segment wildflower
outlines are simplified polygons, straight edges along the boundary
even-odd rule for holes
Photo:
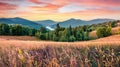
[[[22,55],[23,53],[21,49],[18,49],[18,53]]]

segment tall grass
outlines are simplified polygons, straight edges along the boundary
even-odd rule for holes
[[[83,47],[79,46],[50,46],[48,45],[43,48],[37,48],[25,49],[18,47],[13,46],[9,47],[1,47],[0,50],[0,67],[120,67],[120,45],[103,45],[95,46],[95,45]]]

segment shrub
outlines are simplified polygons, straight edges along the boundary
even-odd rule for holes
[[[69,41],[72,42],[73,42],[77,39],[73,36],[74,35],[70,36]]]
[[[118,33],[119,35],[120,33],[120,27]]]
[[[105,37],[111,35],[111,27],[100,27],[97,31],[97,35],[100,39],[100,37]]]

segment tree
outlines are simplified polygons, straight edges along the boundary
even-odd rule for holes
[[[0,34],[3,35],[8,35],[9,33],[9,26],[6,24],[0,24]]]
[[[0,24],[0,35],[4,34],[3,33],[2,28],[2,24]]]
[[[119,35],[120,33],[120,27],[118,33]]]
[[[69,29],[69,34],[72,35],[73,33],[72,32],[72,28],[70,24]]]
[[[50,31],[49,34],[49,40],[53,40],[53,36],[54,32],[52,31]]]
[[[54,33],[53,36],[53,41],[58,41],[59,39]]]
[[[65,33],[64,31],[66,38],[66,40],[69,41],[71,34],[70,36],[70,32],[69,29],[65,29]]]
[[[14,35],[22,35],[22,26],[20,25],[15,25],[14,28]]]
[[[42,27],[40,29],[41,34],[42,33],[46,33],[47,32],[46,28]]]
[[[65,37],[66,36],[61,36],[59,40],[59,41],[66,42],[67,41]]]
[[[37,37],[41,40],[46,40],[45,34],[41,33],[42,32],[38,32],[34,35]]]
[[[49,32],[47,32],[46,35],[46,40],[49,40]]]
[[[29,29],[29,36],[35,36],[35,34],[36,30],[34,29]]]
[[[89,40],[89,33],[88,32],[84,32],[84,40]]]
[[[81,31],[77,31],[76,36],[76,40],[80,41],[84,38],[81,37],[83,36]]]
[[[56,26],[57,27],[55,31],[56,36],[59,36],[60,27],[58,23]]]
[[[111,21],[111,26],[114,27],[118,26],[117,25],[117,21],[113,21],[112,23]]]
[[[21,36],[22,35],[35,36],[35,34],[37,31],[38,30],[28,27],[23,26],[16,24],[18,25],[13,25],[3,24],[4,23],[0,24],[0,35],[14,35]]]
[[[73,42],[77,39],[73,36],[74,35],[70,36],[69,41],[69,42]]]
[[[105,33],[106,29],[105,27],[102,27],[98,29],[97,31],[97,35],[100,39],[100,37],[105,37]]]
[[[13,30],[12,27],[9,31],[10,35],[13,35]]]
[[[83,25],[85,26],[82,26],[82,30],[85,31],[87,31],[87,25]]]
[[[105,37],[106,36],[110,36],[112,34],[112,30],[111,26],[108,26],[106,29]]]
[[[100,37],[105,37],[111,35],[111,27],[102,27],[98,29],[97,31],[97,35],[100,39]]]

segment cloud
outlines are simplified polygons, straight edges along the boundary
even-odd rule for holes
[[[16,10],[18,6],[16,5],[5,3],[0,3],[0,11],[7,10]]]
[[[94,17],[101,17],[99,16],[103,17],[104,16],[109,17],[111,14],[111,17],[118,16],[120,15],[120,0],[0,0],[0,17],[4,16],[4,15],[8,16],[8,15],[12,17],[13,15],[16,16],[25,16],[33,18],[32,16],[35,15],[34,17],[38,18],[36,17],[42,18],[44,15],[44,19],[48,19],[50,16],[50,20],[53,16],[54,18],[55,19],[60,19],[64,17],[65,18],[69,18],[73,17],[78,18],[89,18],[87,19]],[[42,17],[41,15],[42,13]]]
[[[120,0],[38,0],[36,1],[41,1],[41,2],[53,4],[58,5],[66,5],[75,3],[83,5],[92,5],[96,6],[94,5],[99,6],[120,6]]]
[[[70,2],[73,2],[86,5],[91,5],[104,6],[120,6],[120,0],[70,0]]]
[[[30,2],[38,4],[40,4],[42,3],[38,0],[29,0]]]
[[[82,7],[78,5],[74,4],[69,4],[71,5],[67,5],[62,7],[58,9],[58,12],[63,13],[71,12],[75,12],[85,10],[88,8],[86,7]]]
[[[57,11],[61,6],[50,4],[46,4],[42,6],[30,6],[29,8],[32,10],[34,10],[38,12],[43,12],[46,13],[44,12],[49,13],[52,12],[50,13],[54,12],[53,13]]]

